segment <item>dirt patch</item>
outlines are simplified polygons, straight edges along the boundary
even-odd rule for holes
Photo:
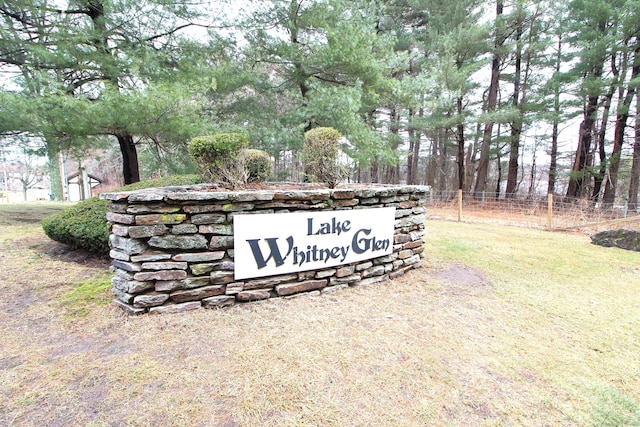
[[[432,273],[431,276],[435,279],[446,283],[448,292],[450,293],[481,292],[486,292],[492,289],[489,279],[485,276],[483,272],[479,270],[463,264],[451,264],[442,270]]]
[[[65,262],[71,262],[92,268],[103,268],[108,269],[111,263],[111,260],[107,254],[101,255],[90,252],[84,249],[79,249],[62,243],[51,241],[35,246],[33,250],[53,260]]]
[[[442,281],[453,284],[464,285],[472,287],[480,287],[487,286],[488,280],[481,271],[462,264],[451,264],[444,269],[433,274],[433,277]]]

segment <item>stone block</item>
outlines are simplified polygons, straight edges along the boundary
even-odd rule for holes
[[[142,267],[139,263],[135,263],[127,262],[116,259],[112,260],[112,266],[113,266],[122,270],[132,272],[137,272],[142,271]]]
[[[334,202],[334,206],[339,208],[352,207],[356,206],[360,203],[358,199],[349,199],[347,200],[337,200]]]
[[[128,280],[124,278],[118,276],[114,276],[111,281],[113,287],[119,290],[128,294],[136,294],[141,293],[154,288],[154,283],[149,281]]]
[[[396,209],[395,214],[395,218],[397,219],[402,218],[408,216],[412,214],[412,210],[410,209]]]
[[[411,265],[419,263],[420,261],[421,260],[419,255],[413,255],[412,257],[404,259],[404,264],[407,265]]]
[[[403,244],[409,242],[413,240],[409,234],[405,234],[399,233],[401,234],[395,234],[394,237],[394,243],[397,244]]]
[[[409,201],[404,201],[399,203],[399,208],[404,209],[410,209],[416,206],[417,204],[417,202],[412,200],[407,200]]]
[[[368,198],[361,198],[360,201],[360,205],[374,205],[380,203],[380,199],[376,197],[372,197]]]
[[[169,229],[165,225],[161,225],[143,226],[137,225],[139,226],[130,226],[128,231],[130,237],[135,238],[145,238],[155,236],[159,236],[163,235],[167,233]]]
[[[215,296],[208,298],[202,299],[202,304],[204,308],[211,308],[209,309],[218,308],[228,307],[235,304],[235,296],[225,295],[223,296]]]
[[[171,235],[167,236],[155,236],[150,239],[148,243],[151,247],[166,249],[185,250],[196,249],[207,249],[208,243],[205,237],[200,235]]]
[[[177,290],[184,289],[186,286],[184,281],[180,280],[176,280],[162,281],[159,280],[155,282],[155,291],[160,292],[171,292]],[[207,283],[208,285],[208,280]]]
[[[128,255],[122,252],[112,249],[109,254],[110,258],[116,260],[125,261],[127,262],[131,260],[131,259],[130,255]]]
[[[325,200],[329,200],[331,193],[329,190],[321,189],[323,190],[290,191],[278,191],[274,193],[273,200],[284,200],[307,201],[318,200],[322,201]]]
[[[172,226],[171,231],[171,233],[177,235],[190,234],[194,234],[198,232],[198,227],[194,224],[186,224],[182,223],[184,224],[179,224]]]
[[[129,255],[135,255],[140,254],[146,251],[148,247],[146,243],[142,240],[116,236],[112,234],[109,237],[109,243],[111,249],[116,249]]]
[[[355,266],[353,265],[348,265],[350,266],[345,266],[337,268],[336,275],[336,277],[340,278],[345,277],[352,275],[355,271]]]
[[[232,261],[222,261],[222,262],[214,264],[214,270],[219,271],[234,271],[235,267],[235,263]]]
[[[402,249],[404,250],[409,249],[413,249],[417,248],[422,247],[424,243],[420,240],[416,241],[408,242],[404,244],[403,243]]]
[[[148,250],[141,254],[132,256],[130,261],[137,262],[154,262],[158,261],[167,260],[171,258],[170,254],[160,251]]]
[[[192,301],[188,302],[179,304],[168,304],[160,306],[150,308],[149,311],[150,314],[161,314],[180,313],[182,312],[196,310],[201,308],[201,301]]]
[[[395,228],[399,228],[408,227],[420,224],[425,224],[423,223],[427,220],[424,214],[420,215],[414,215],[403,219],[397,220],[395,222]]]
[[[222,210],[225,212],[253,211],[255,207],[255,204],[251,203],[227,203],[222,206]]]
[[[136,308],[129,304],[127,304],[117,299],[113,300],[114,305],[115,305],[123,310],[126,314],[131,315],[138,315],[146,313],[146,309],[144,308]]]
[[[196,214],[191,217],[191,223],[196,225],[213,224],[222,224],[226,222],[226,215],[221,213],[206,213],[202,214]]]
[[[402,260],[410,257],[413,256],[413,251],[408,249],[406,250],[402,250],[398,252],[398,259],[400,259]]]
[[[112,224],[111,229],[111,233],[115,234],[117,236],[124,237],[128,237],[129,235],[129,226],[127,226],[119,224]]]
[[[385,204],[399,202],[405,201],[409,200],[409,195],[405,194],[403,195],[398,195],[387,197],[381,197],[380,201]]]
[[[113,212],[108,212],[107,211],[106,216],[107,221],[113,222],[115,223],[131,225],[131,224],[135,224],[135,216],[126,214],[122,214]]]
[[[377,265],[362,271],[361,276],[364,279],[370,277],[383,275],[385,272],[385,267],[382,265]]]
[[[302,281],[311,279],[315,278],[315,271],[311,270],[309,271],[299,272],[298,274],[297,281]]]
[[[147,203],[145,204],[132,204],[127,207],[127,213],[136,215],[140,214],[159,213],[175,213],[180,211],[180,206],[173,206],[160,203]]]
[[[222,211],[222,204],[215,204],[213,205],[186,205],[182,207],[183,211],[191,214],[195,214],[206,213],[211,212]]]
[[[157,262],[146,262],[141,265],[144,270],[186,270],[188,266],[187,262],[163,261]]]
[[[211,234],[223,236],[233,236],[233,230],[232,225],[228,224],[208,224],[206,225],[200,225],[198,229],[199,233],[204,234]]]
[[[138,215],[134,218],[137,225],[165,225],[180,224],[186,220],[186,214],[172,213],[174,214],[158,214]]]
[[[142,272],[137,273],[134,275],[134,279],[139,281],[162,280],[160,281],[177,280],[182,280],[187,278],[187,273],[183,270],[160,270],[162,271]]]
[[[183,282],[184,288],[189,289],[205,286],[207,286],[212,283],[211,282],[209,276],[205,276],[207,277],[189,277],[185,280]]]
[[[225,251],[216,251],[214,252],[185,253],[183,253],[174,255],[172,259],[175,261],[196,262],[204,262],[220,260],[225,257]]]
[[[214,268],[214,264],[212,263],[198,263],[196,264],[191,264],[189,267],[191,271],[191,273],[195,276],[199,276],[210,273]]]
[[[413,231],[409,233],[410,236],[412,241],[420,240],[423,238],[425,234],[424,230],[420,231]]]
[[[113,266],[112,266],[108,269],[112,272],[115,273],[116,276],[124,278],[128,280],[134,280],[134,272],[130,272],[122,270],[119,269]]]
[[[150,307],[157,306],[161,305],[169,299],[169,295],[164,293],[160,293],[152,292],[154,293],[149,293],[135,296],[133,302],[133,306],[138,308],[143,307]]]
[[[214,250],[224,249],[228,249],[233,247],[234,241],[233,236],[212,236],[209,245],[209,249]]]
[[[226,284],[231,283],[235,280],[234,277],[234,273],[231,271],[215,271],[210,274],[210,280],[211,284],[223,285]]]
[[[374,264],[383,264],[390,263],[396,260],[398,257],[397,253],[391,253],[391,254],[378,258],[377,258],[373,260]]]
[[[373,266],[373,262],[372,261],[369,261],[362,263],[355,266],[355,270],[358,271],[362,271],[367,269]]]
[[[239,292],[236,296],[236,300],[240,302],[247,302],[267,299],[270,298],[271,293],[267,290],[250,290],[246,291]]]
[[[189,301],[200,300],[210,297],[217,296],[225,294],[225,286],[215,285],[217,286],[208,286],[186,290],[179,290],[171,293],[170,296],[171,300],[177,303]]]
[[[360,274],[351,274],[353,275],[342,277],[333,277],[329,279],[329,286],[333,286],[343,284],[351,284],[359,282],[362,279]]]
[[[129,202],[147,202],[162,201],[164,198],[164,194],[161,192],[154,192],[150,190],[143,190],[140,192],[135,194],[131,194],[128,198]]]
[[[335,269],[328,269],[326,270],[322,270],[315,272],[315,278],[320,279],[327,278],[335,275],[337,270]]]
[[[136,296],[122,291],[114,287],[112,291],[116,299],[126,304],[132,304],[134,297]]]
[[[327,280],[311,280],[309,281],[296,283],[280,285],[276,286],[276,291],[279,296],[285,296],[294,294],[302,292],[307,292],[324,288],[328,284]]]
[[[353,199],[355,196],[355,191],[351,190],[343,189],[334,189],[331,193],[331,197],[336,200]]]
[[[234,295],[244,290],[244,283],[240,282],[233,282],[235,283],[230,283],[226,285],[226,289],[225,294],[230,295]]]
[[[127,213],[127,209],[128,205],[124,203],[121,203],[109,202],[107,208],[108,206],[108,211],[116,213],[123,213],[123,214]]]
[[[244,284],[244,290],[257,289],[272,288],[276,285],[297,280],[298,275],[294,273],[285,275],[273,276],[251,280],[246,281]]]

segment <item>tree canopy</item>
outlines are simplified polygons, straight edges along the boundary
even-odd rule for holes
[[[352,159],[352,181],[424,183],[442,191],[461,189],[480,198],[489,192],[506,197],[552,192],[611,205],[628,200],[633,209],[637,205],[640,159],[637,122],[640,6],[637,0],[558,1],[500,0],[489,2],[473,0],[426,1],[422,0],[289,0],[234,2],[95,0],[56,1],[38,0],[26,2],[0,1],[0,67],[4,83],[0,98],[0,135],[23,134],[41,138],[50,159],[60,151],[89,146],[98,140],[120,148],[124,183],[137,181],[149,168],[166,173],[186,167],[185,145],[193,136],[223,131],[248,132],[251,146],[265,150],[275,160],[277,179],[297,179],[304,132],[317,127],[332,127],[340,131],[342,151]]]

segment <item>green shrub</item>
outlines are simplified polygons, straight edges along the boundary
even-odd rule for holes
[[[346,178],[346,169],[338,163],[340,133],[335,129],[327,127],[321,127],[312,129],[305,133],[304,144],[301,155],[305,168],[305,175],[307,180],[327,183],[330,188],[334,188],[339,182]]]
[[[44,219],[41,224],[46,235],[53,240],[70,245],[75,248],[81,248],[99,254],[105,254],[110,251],[108,240],[110,234],[106,217],[108,201],[93,197],[79,202]],[[181,175],[147,180],[125,186],[116,191],[130,191],[148,188],[195,184],[201,182],[200,177],[196,175]]]
[[[245,149],[242,153],[245,159],[245,164],[248,182],[265,182],[271,176],[272,170],[272,164],[270,156],[265,151],[256,149]]]
[[[235,188],[244,184],[247,182],[244,157],[241,152],[247,145],[249,140],[248,135],[239,133],[223,133],[213,135],[197,137],[191,140],[188,146],[189,153],[200,170],[204,180],[216,182],[228,187]]]

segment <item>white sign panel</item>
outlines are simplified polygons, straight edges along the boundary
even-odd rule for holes
[[[393,250],[395,208],[374,208],[372,209],[289,213],[279,214],[251,214],[234,216],[234,256],[236,280],[249,278],[320,269],[369,259],[390,254]]]

